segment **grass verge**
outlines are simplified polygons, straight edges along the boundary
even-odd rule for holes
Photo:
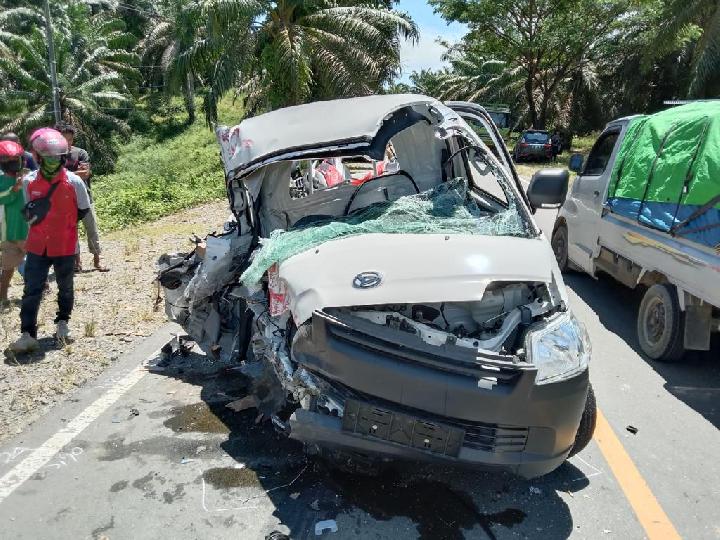
[[[204,118],[199,117],[194,124],[188,124],[184,112],[175,106],[169,114],[151,117],[147,133],[133,135],[131,139],[120,147],[115,172],[93,178],[93,194],[95,207],[102,229],[108,231],[122,229],[159,218],[225,196],[224,177],[219,155],[219,149],[213,131],[205,125]],[[221,102],[219,112],[221,119],[229,123],[237,123],[242,111],[228,99]]]

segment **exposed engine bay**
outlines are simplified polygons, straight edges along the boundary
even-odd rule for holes
[[[550,298],[544,285],[512,284],[499,284],[487,289],[481,300],[476,302],[457,302],[434,304],[392,305],[365,307],[357,307],[341,310],[326,310],[331,314],[335,312],[348,312],[353,315],[390,328],[416,335],[430,345],[450,345],[505,354],[515,354],[517,337],[522,325],[528,326],[535,318],[551,310]]]
[[[216,304],[188,318],[189,326],[197,331],[202,326],[200,344],[212,354],[245,358],[242,369],[262,387],[257,397],[259,411],[273,417],[290,402],[310,409],[333,398],[331,389],[293,354],[293,345],[298,336],[311,329],[312,321],[307,321],[297,329],[289,312],[273,317],[268,310],[268,294],[262,285],[252,289],[242,286],[235,286],[227,290]],[[524,330],[534,322],[546,316],[555,309],[547,286],[542,283],[497,283],[490,285],[480,301],[339,308],[325,308],[324,313],[348,326],[353,319],[364,320],[388,329],[400,336],[415,338],[432,347],[453,347],[475,353],[490,353],[491,357],[505,357],[508,362],[523,362]],[[332,407],[341,417],[343,408],[338,402]],[[241,342],[248,337],[250,342],[245,354]]]

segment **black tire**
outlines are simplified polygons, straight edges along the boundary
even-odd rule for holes
[[[592,385],[589,385],[588,393],[585,406],[577,432],[573,446],[568,456],[569,457],[573,456],[583,450],[589,443],[592,438],[596,426],[597,414],[596,402]]]
[[[670,362],[680,360],[684,355],[684,314],[680,309],[675,286],[667,284],[657,284],[650,287],[646,292],[640,304],[637,320],[637,334],[640,347],[647,356],[654,360]]]
[[[551,239],[551,246],[555,255],[560,271],[564,273],[569,270],[568,253],[568,232],[567,227],[563,222],[554,229]]]

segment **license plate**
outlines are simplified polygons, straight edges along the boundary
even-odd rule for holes
[[[409,415],[389,410],[369,404],[353,400],[348,400],[345,405],[345,409],[343,417],[343,427],[344,431],[381,439],[428,452],[456,457],[460,450],[464,437],[464,430],[438,423],[425,420]]]

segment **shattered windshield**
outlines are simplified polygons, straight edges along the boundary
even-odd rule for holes
[[[497,196],[483,189],[473,190],[469,188],[468,178],[459,176],[418,194],[404,196],[392,201],[376,202],[341,217],[321,216],[288,230],[277,229],[270,234],[270,238],[261,240],[261,248],[255,253],[250,266],[246,269],[241,278],[246,285],[258,283],[263,275],[273,264],[281,263],[293,256],[332,240],[354,235],[379,233],[392,234],[460,234],[528,236],[528,226],[518,211],[512,198],[508,200],[507,195],[497,182],[497,178],[493,177],[499,191]],[[477,170],[482,171],[481,163],[478,159]],[[466,155],[463,162],[469,163]]]

